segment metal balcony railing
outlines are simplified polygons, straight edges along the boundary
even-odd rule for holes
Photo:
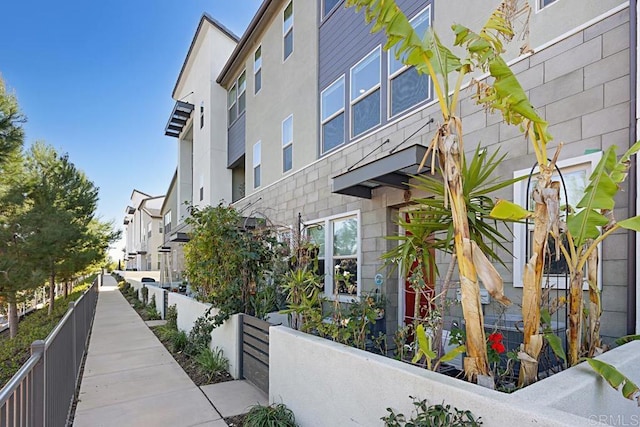
[[[79,379],[82,361],[87,348],[89,335],[94,317],[98,294],[99,283],[103,278],[99,275],[89,289],[75,302],[69,303],[69,309],[63,318],[45,340],[34,341],[31,346],[31,356],[0,392],[0,427],[19,426],[63,426],[67,424]]]

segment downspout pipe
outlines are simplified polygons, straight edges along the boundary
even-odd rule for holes
[[[630,95],[629,110],[629,128],[630,146],[637,142],[637,100],[638,84],[637,49],[638,45],[637,32],[638,19],[637,0],[629,1],[630,9],[629,38],[629,51],[630,61],[629,80],[630,84],[629,91]],[[640,304],[638,299],[637,242],[637,232],[628,231],[627,275],[628,279],[627,296],[627,334],[633,334],[640,333],[640,326],[637,321],[638,312]],[[637,170],[637,156],[633,156],[628,178],[629,182],[628,203],[629,217],[635,216],[637,212],[637,195],[638,191]]]

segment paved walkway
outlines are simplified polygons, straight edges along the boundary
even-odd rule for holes
[[[196,386],[150,330],[117,289],[115,280],[110,276],[104,276],[104,284],[100,289],[95,318],[74,421],[75,427],[138,426],[180,426],[185,427],[206,426],[217,427],[228,426],[222,418],[246,412],[246,408],[258,402],[266,405],[266,397],[244,381],[236,381],[203,387],[203,391]]]

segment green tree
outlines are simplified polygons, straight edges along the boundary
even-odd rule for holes
[[[22,147],[24,138],[24,133],[22,125],[26,120],[20,111],[15,95],[8,93],[4,81],[0,75],[0,167],[9,160],[11,156],[20,151]]]
[[[11,337],[16,336],[18,319],[17,306],[23,290],[33,287],[37,281],[39,274],[27,252],[25,240],[29,237],[21,225],[20,218],[27,208],[28,204],[24,196],[24,178],[23,159],[21,153],[24,136],[22,125],[26,120],[21,113],[15,96],[6,92],[4,81],[0,77],[0,297],[8,304],[8,315]]]
[[[55,149],[42,143],[35,143],[29,152],[26,161],[26,167],[28,191],[27,195],[32,205],[23,218],[23,224],[32,234],[30,240],[30,254],[48,274],[50,286],[49,293],[50,300],[49,314],[53,313],[56,275],[62,271],[68,271],[70,267],[64,267],[64,263],[79,252],[87,241],[88,229],[94,217],[98,199],[98,188],[68,159],[68,155],[59,156]]]

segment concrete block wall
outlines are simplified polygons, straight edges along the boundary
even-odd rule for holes
[[[581,364],[514,393],[506,394],[414,366],[283,327],[279,326],[270,328],[270,381],[269,400],[273,403],[285,403],[295,414],[296,420],[302,427],[359,425],[370,426],[382,425],[381,417],[387,415],[387,406],[408,416],[414,410],[410,396],[428,400],[429,404],[445,403],[462,410],[469,410],[488,427],[515,426],[564,426],[637,425],[640,415],[635,402],[627,400],[590,369]],[[640,380],[640,342],[633,342],[603,354],[600,359],[617,367],[636,383]]]
[[[622,151],[629,147],[629,12],[628,7],[535,53],[516,60],[512,66],[539,113],[548,121],[554,140],[550,143],[551,151],[561,140],[564,144],[560,158],[567,159],[584,154],[586,150],[603,150],[614,144]],[[332,177],[344,172],[358,162],[365,163],[387,156],[390,149],[398,145],[402,148],[415,144],[428,145],[437,126],[442,120],[437,104],[430,104],[397,121],[393,122],[291,174],[236,203],[245,215],[263,215],[276,224],[295,226],[299,212],[306,221],[356,210],[361,212],[362,262],[360,272],[363,291],[374,289],[373,278],[378,271],[386,275],[383,290],[388,297],[387,318],[387,331],[397,326],[398,276],[382,265],[379,256],[393,245],[383,237],[397,234],[396,220],[399,208],[406,205],[407,195],[403,191],[383,187],[375,189],[371,201],[332,193]],[[485,111],[472,100],[473,88],[468,88],[460,95],[459,110],[463,122],[465,151],[473,151],[478,143],[492,151],[498,148],[509,155],[495,173],[506,179],[512,177],[514,171],[532,167],[535,161],[532,149],[517,127],[505,124],[499,116]],[[619,231],[603,247],[603,273],[604,281],[602,334],[608,338],[626,334],[626,252],[627,232]],[[513,258],[499,250],[504,266],[497,266],[503,277],[507,296],[514,301],[521,300],[521,289],[513,287]],[[628,202],[624,190],[616,201],[616,215],[620,218],[626,217]],[[439,255],[437,260],[442,275],[448,265],[448,257]],[[514,192],[509,187],[494,196],[512,200]],[[494,302],[486,309],[492,313],[501,310]],[[504,235],[510,236],[507,228],[503,226]],[[432,117],[436,123],[425,125]],[[519,312],[515,305],[509,310]],[[419,195],[413,189],[411,196]]]

